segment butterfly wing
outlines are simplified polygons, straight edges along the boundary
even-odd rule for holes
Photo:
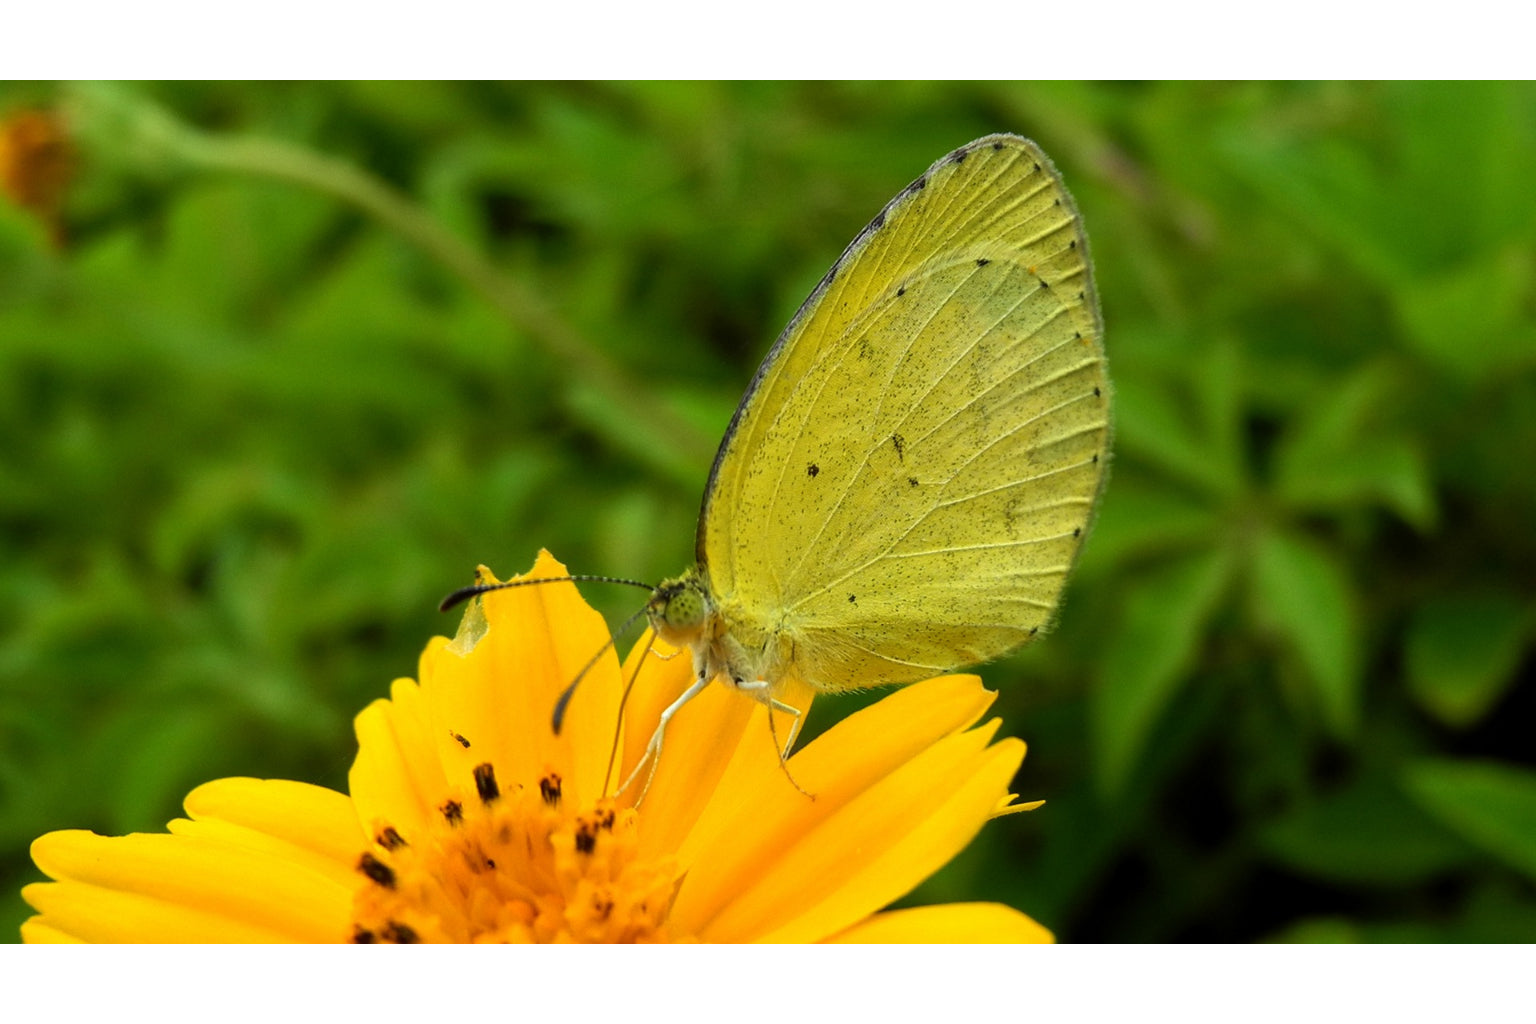
[[[775,637],[796,674],[822,691],[908,681],[1001,655],[1049,624],[1091,518],[1105,474],[1109,436],[1109,395],[1098,307],[1081,219],[1054,168],[1032,141],[997,134],[975,141],[941,159],[887,205],[846,250],[780,336],[736,413],[712,470],[699,527],[698,553],[728,628],[754,638]]]

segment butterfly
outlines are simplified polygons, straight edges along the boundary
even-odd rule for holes
[[[800,710],[782,699],[793,682],[828,693],[916,681],[1004,655],[1050,626],[1105,484],[1111,434],[1110,389],[1087,239],[1076,207],[1048,157],[1029,139],[999,133],[976,140],[944,156],[892,199],[854,239],[794,315],[757,371],[724,436],[705,487],[693,568],[655,587],[644,611],[657,637],[692,653],[693,683],[663,713],[643,759],[654,771],[667,721],[715,679],[799,720]]]

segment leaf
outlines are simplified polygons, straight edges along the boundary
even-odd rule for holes
[[[1280,943],[1330,944],[1358,943],[1361,939],[1360,928],[1356,922],[1344,917],[1307,917],[1293,922],[1278,932],[1269,936],[1265,941]]]
[[[1204,626],[1224,588],[1232,564],[1226,549],[1218,549],[1174,563],[1136,582],[1128,592],[1122,622],[1112,633],[1100,667],[1100,678],[1092,696],[1092,724],[1101,789],[1112,795],[1124,783],[1163,707],[1167,704],[1197,650]]]
[[[1306,542],[1276,531],[1261,535],[1255,552],[1253,584],[1259,613],[1266,625],[1285,641],[1300,662],[1313,688],[1326,725],[1337,736],[1353,735],[1359,722],[1360,680],[1357,630],[1352,584],[1333,558]]]
[[[1395,304],[1409,347],[1432,364],[1463,379],[1476,380],[1502,370],[1536,362],[1536,327],[1531,324],[1528,311],[1536,295],[1536,263],[1524,240],[1445,271],[1420,277],[1393,289]]]
[[[1212,342],[1198,359],[1194,368],[1195,397],[1207,441],[1204,457],[1213,464],[1229,493],[1243,484],[1245,471],[1243,440],[1243,422],[1242,355],[1238,345],[1227,336]]]
[[[1405,655],[1410,692],[1424,709],[1449,726],[1463,728],[1479,721],[1514,681],[1528,633],[1529,617],[1516,598],[1503,593],[1436,597],[1424,602],[1415,612],[1408,626]]]
[[[1536,879],[1536,772],[1493,761],[1463,761],[1444,759],[1424,759],[1406,769],[1403,779],[1410,794],[1430,813],[1474,844]]]
[[[1448,833],[1403,794],[1393,779],[1368,775],[1346,787],[1301,805],[1265,827],[1260,836],[1264,849],[1292,869],[1327,880],[1378,886],[1411,884],[1466,860],[1472,852],[1455,836]]]
[[[1117,379],[1115,395],[1117,445],[1123,450],[1210,494],[1227,495],[1236,492],[1241,481],[1233,477],[1229,460],[1212,457],[1212,445],[1193,431],[1179,401],[1169,388],[1142,377],[1121,377]]]
[[[1366,365],[1346,378],[1337,388],[1303,411],[1277,447],[1275,462],[1275,493],[1288,504],[1300,510],[1336,512],[1366,502],[1383,504],[1423,532],[1435,524],[1436,510],[1427,467],[1419,446],[1404,436],[1383,433],[1375,421],[1377,410],[1399,395],[1403,384],[1389,366],[1379,362]]]
[[[1200,545],[1214,535],[1219,526],[1217,517],[1208,505],[1190,500],[1167,486],[1147,486],[1133,480],[1111,480],[1111,498],[1102,502],[1078,571],[1090,575],[1097,567],[1108,569],[1134,558],[1150,555],[1162,555]]]

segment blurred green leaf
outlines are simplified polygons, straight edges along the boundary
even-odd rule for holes
[[[1109,490],[1114,499],[1102,502],[1079,568],[1080,573],[1107,571],[1125,561],[1205,545],[1219,527],[1219,519],[1208,507],[1163,487],[1149,486],[1136,480],[1115,478],[1113,466]]]
[[[1234,170],[1258,188],[1267,199],[1300,220],[1381,287],[1403,287],[1426,272],[1461,262],[1469,251],[1493,247],[1530,230],[1536,208],[1531,192],[1513,183],[1536,172],[1536,145],[1528,126],[1532,112],[1530,91],[1503,89],[1492,83],[1404,83],[1382,83],[1344,98],[1334,118],[1274,118],[1256,130],[1223,132],[1219,149]],[[1353,131],[1338,132],[1340,120]]]
[[[1110,638],[1093,694],[1092,719],[1099,782],[1103,791],[1113,794],[1124,784],[1161,713],[1196,653],[1203,626],[1223,592],[1231,569],[1230,557],[1222,549],[1180,560],[1140,579],[1125,595],[1124,618]]]
[[[1347,918],[1329,917],[1311,917],[1295,921],[1279,932],[1269,937],[1268,941],[1283,943],[1356,943],[1361,941],[1361,929],[1357,923]]]
[[[114,816],[108,827],[117,832],[131,831],[163,813],[163,794],[167,789],[187,791],[200,782],[222,741],[220,735],[227,724],[208,708],[159,706],[137,709],[136,713],[123,716],[118,723],[116,748],[121,755],[110,801]]]
[[[1266,851],[1296,870],[1327,880],[1375,886],[1399,886],[1419,881],[1466,861],[1473,851],[1403,795],[1393,780],[1369,775],[1343,789],[1303,804],[1266,827],[1261,836]]]
[[[1240,346],[1228,336],[1214,340],[1196,362],[1193,372],[1196,402],[1200,413],[1205,458],[1212,463],[1217,476],[1223,483],[1223,494],[1239,493],[1247,484],[1245,468],[1243,429],[1243,371]]]
[[[1352,583],[1335,561],[1309,542],[1272,530],[1260,535],[1255,551],[1253,581],[1258,609],[1265,623],[1282,639],[1298,659],[1313,690],[1325,724],[1338,736],[1352,735],[1359,725],[1360,697],[1359,659]]]
[[[1399,375],[1384,363],[1378,362],[1361,367],[1320,400],[1300,411],[1289,433],[1280,441],[1275,457],[1276,496],[1302,511],[1339,511],[1363,502],[1380,502],[1422,531],[1433,526],[1436,512],[1425,461],[1418,447],[1407,437],[1384,433],[1376,422],[1381,408],[1395,404],[1404,385]]]
[[[1197,433],[1172,389],[1152,380],[1120,379],[1116,386],[1116,444],[1119,449],[1163,470],[1175,479],[1193,486],[1206,493],[1221,496],[1235,493],[1242,484],[1233,474],[1233,461],[1218,449],[1214,454],[1210,439]],[[1212,396],[1211,400],[1219,405],[1220,396]]]
[[[1536,259],[1527,245],[1520,244],[1481,254],[1475,262],[1414,280],[1394,290],[1398,313],[1404,325],[1406,342],[1419,354],[1454,377],[1475,380],[1496,372],[1536,367],[1536,324],[1529,313],[1536,300]]]
[[[1460,761],[1445,759],[1424,759],[1405,768],[1404,780],[1410,794],[1432,815],[1476,845],[1536,879],[1536,771],[1492,761]]]
[[[1432,597],[1416,609],[1408,625],[1405,654],[1409,686],[1419,704],[1447,725],[1463,729],[1481,719],[1514,681],[1516,670],[1525,648],[1531,616],[1517,599],[1507,593]]]

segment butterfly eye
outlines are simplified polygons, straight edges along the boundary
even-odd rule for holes
[[[705,613],[703,596],[697,588],[685,585],[681,587],[666,600],[661,611],[662,618],[667,626],[680,632],[692,632],[698,629],[704,621]]]
[[[646,608],[647,614],[656,633],[675,645],[691,643],[698,638],[708,614],[707,600],[697,579],[689,576],[667,581],[656,588]]]

